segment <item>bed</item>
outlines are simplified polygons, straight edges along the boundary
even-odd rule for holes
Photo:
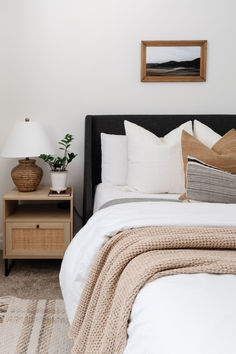
[[[150,354],[154,353],[167,354],[173,353],[210,354],[232,354],[236,352],[236,302],[235,247],[236,209],[235,204],[181,203],[177,201],[177,195],[170,197],[161,195],[155,196],[135,195],[132,201],[128,195],[128,203],[121,188],[105,188],[101,184],[101,147],[100,136],[102,132],[112,134],[124,134],[124,119],[136,123],[161,136],[183,123],[196,118],[209,126],[222,135],[232,128],[236,126],[236,115],[161,115],[123,116],[86,116],[85,143],[84,204],[84,227],[75,237],[66,252],[60,274],[60,283],[69,320],[72,325],[71,335],[75,340],[74,353],[101,353]],[[124,332],[124,327],[105,328],[105,332],[101,332],[99,338],[99,322],[92,322],[91,316],[87,320],[86,315],[96,307],[89,299],[97,295],[97,289],[88,286],[87,277],[91,281],[91,268],[94,275],[99,267],[94,262],[100,251],[118,237],[122,243],[127,241],[129,237],[136,241],[136,230],[148,232],[153,236],[153,227],[167,237],[170,225],[174,229],[173,238],[179,229],[184,236],[185,230],[189,232],[206,229],[208,237],[207,241],[216,237],[216,243],[210,246],[219,258],[225,252],[228,260],[222,268],[213,268],[204,261],[204,267],[186,270],[187,264],[179,266],[180,272],[169,273],[157,278],[149,276],[149,281],[145,281],[133,297],[131,310],[127,312],[128,318]],[[116,330],[123,341],[117,339],[112,342],[116,346],[108,346],[109,340],[99,344],[106,337],[113,336]],[[108,310],[112,325],[115,304],[110,304],[113,311],[106,307],[109,303],[108,298],[107,303],[100,303]],[[218,250],[217,242],[221,243],[221,234],[225,236],[225,245]],[[196,242],[196,249],[207,248],[193,235]],[[82,320],[74,322],[78,311],[85,314]],[[122,314],[122,298],[118,298],[116,305]],[[91,346],[87,347],[84,338],[90,336]],[[190,247],[185,242],[182,246],[184,251]],[[136,275],[137,271],[132,278],[128,278],[131,284]],[[119,281],[117,289],[125,284]],[[132,267],[133,259],[127,263]],[[127,273],[127,269],[122,269],[122,273]],[[230,236],[226,235],[230,227]],[[155,256],[152,249],[150,255]],[[162,257],[162,250],[158,256]],[[101,282],[101,289],[105,283]],[[117,262],[115,257],[112,262]]]

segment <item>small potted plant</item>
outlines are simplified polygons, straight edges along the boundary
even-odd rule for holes
[[[64,138],[60,141],[58,143],[60,146],[60,150],[64,151],[64,153],[62,157],[58,156],[55,157],[51,155],[41,154],[39,157],[43,159],[50,166],[51,172],[51,184],[52,182],[51,190],[55,191],[58,193],[62,192],[62,191],[66,190],[67,186],[66,181],[67,183],[67,177],[68,173],[67,168],[68,164],[72,162],[72,160],[78,155],[68,151],[72,141],[74,140],[74,137],[70,134],[66,134]]]

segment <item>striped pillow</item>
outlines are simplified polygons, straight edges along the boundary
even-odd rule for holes
[[[187,199],[192,200],[207,202],[218,203],[236,203],[236,175],[213,166],[205,163],[193,157],[188,156],[187,171],[187,187],[186,191],[187,195]]]

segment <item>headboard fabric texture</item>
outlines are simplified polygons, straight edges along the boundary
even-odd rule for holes
[[[83,209],[83,223],[85,224],[92,214],[93,212],[93,208],[95,188],[101,181],[101,140],[100,136],[102,132],[110,134],[125,134],[124,125],[124,120],[128,120],[141,126],[160,137],[165,135],[170,131],[187,121],[196,119],[207,125],[219,134],[223,135],[232,128],[236,128],[236,114],[222,114],[200,115],[196,114],[186,115],[173,115],[87,115],[85,121],[85,148],[84,171]]]

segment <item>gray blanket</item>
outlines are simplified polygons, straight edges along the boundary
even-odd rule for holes
[[[119,198],[121,199],[117,199],[111,200],[103,204],[99,209],[100,210],[108,207],[111,206],[119,204],[133,203],[140,202],[182,202],[182,201],[174,199],[162,198]]]

